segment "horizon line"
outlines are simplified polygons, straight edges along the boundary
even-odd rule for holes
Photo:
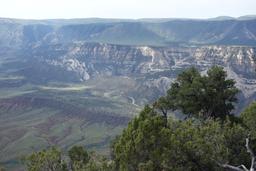
[[[227,19],[231,19],[229,20],[235,19],[233,20],[239,19],[243,19],[243,17],[254,18],[256,18],[256,14],[250,14],[248,15],[243,15],[236,17],[226,15],[222,15],[214,17],[201,18],[183,17],[160,17],[162,18],[156,17],[157,18],[152,17],[144,18],[146,17],[140,18],[122,18],[104,17],[81,17],[61,18],[55,17],[57,18],[27,18],[9,17],[1,17],[0,15],[0,19],[4,19],[21,20],[33,20],[37,21],[44,20],[67,20],[92,19],[112,20],[145,20],[149,19],[154,20],[166,20],[170,19],[179,20],[204,20],[215,19],[219,19],[223,18],[224,20]]]

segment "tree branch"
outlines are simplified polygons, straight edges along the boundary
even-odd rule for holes
[[[246,138],[246,143],[245,147],[246,147],[248,153],[250,153],[251,159],[251,165],[250,170],[253,171],[254,170],[255,160],[255,155],[251,148],[250,149],[249,142],[249,138]]]
[[[243,165],[238,166],[234,166],[227,164],[221,164],[219,163],[218,165],[223,168],[229,169],[233,171],[250,171]]]
[[[255,171],[255,155],[252,149],[250,148],[249,143],[249,138],[246,138],[246,142],[245,146],[246,148],[248,153],[250,154],[251,158],[251,165],[250,170],[248,170],[244,165],[236,166],[238,167],[227,164],[222,164],[218,163],[218,164],[220,167],[229,169],[234,171]]]

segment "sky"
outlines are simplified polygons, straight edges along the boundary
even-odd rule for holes
[[[131,19],[146,18],[211,18],[219,16],[229,16],[236,17],[246,15],[256,14],[256,0],[0,0],[0,17],[7,18],[39,19],[70,18],[89,18],[93,17],[104,18],[127,18]]]

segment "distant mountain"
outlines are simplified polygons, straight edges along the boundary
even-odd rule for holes
[[[218,17],[207,19],[210,20],[220,21],[225,20],[236,20],[236,18],[228,16],[218,16]]]
[[[219,17],[214,19],[204,20],[182,19],[143,19],[137,20],[105,19],[93,18],[89,19],[51,20],[26,20],[4,19],[0,19],[0,46],[21,46],[33,44],[72,43],[77,41],[84,42],[93,42],[128,45],[148,45],[165,46],[170,44],[203,45],[207,45],[211,44],[218,45],[248,45],[252,46],[256,45],[256,19],[252,16],[246,16],[235,19],[228,17]]]
[[[239,17],[236,19],[241,20],[255,20],[256,19],[256,15],[246,15],[244,16]]]
[[[205,20],[185,19],[141,19],[137,20],[103,19],[93,18],[89,19],[53,20],[32,20],[0,19],[0,164],[12,167],[21,156],[47,147],[56,145],[66,150],[72,146],[78,144],[105,154],[109,154],[109,142],[122,131],[129,121],[145,104],[149,104],[165,93],[179,73],[188,67],[195,66],[204,74],[209,67],[216,65],[223,66],[227,73],[228,77],[236,80],[236,86],[242,91],[239,95],[240,100],[234,113],[238,114],[247,104],[256,99],[256,20],[251,17],[232,18],[228,17],[219,17],[214,19]],[[179,118],[180,114],[173,114]]]

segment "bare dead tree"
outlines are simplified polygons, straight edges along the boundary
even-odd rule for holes
[[[237,166],[233,166],[228,164],[222,164],[218,163],[218,164],[220,167],[228,169],[234,171],[256,171],[255,166],[256,168],[255,155],[252,149],[250,148],[249,143],[249,138],[246,138],[246,142],[245,146],[247,150],[248,154],[249,153],[251,157],[251,164],[250,169],[246,168],[246,166],[244,165]]]

